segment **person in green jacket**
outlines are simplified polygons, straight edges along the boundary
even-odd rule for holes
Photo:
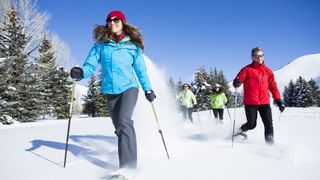
[[[211,105],[215,119],[218,119],[219,116],[220,122],[223,122],[223,117],[225,105],[227,103],[227,99],[223,89],[220,84],[215,84],[214,88],[213,89],[213,94],[209,96],[209,101]]]
[[[179,100],[180,100],[182,108],[183,116],[184,120],[185,118],[186,120],[188,115],[188,119],[193,123],[192,112],[193,108],[197,103],[196,97],[195,97],[194,93],[190,90],[191,86],[189,84],[185,83],[184,85],[183,83],[182,90],[178,93],[177,98]]]

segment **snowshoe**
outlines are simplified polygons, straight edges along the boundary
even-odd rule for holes
[[[109,180],[130,180],[128,179],[124,176],[120,174],[115,174],[111,176],[110,175]]]
[[[234,137],[242,136],[244,139],[247,139],[248,137],[246,133],[242,131],[239,132],[235,134],[234,133]]]

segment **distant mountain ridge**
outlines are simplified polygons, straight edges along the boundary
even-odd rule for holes
[[[309,81],[312,77],[312,79],[316,80],[317,84],[320,85],[320,54],[310,54],[312,55],[308,55],[302,56],[292,61],[288,64],[280,69],[276,71],[274,71],[276,81],[278,85],[279,91],[283,92],[285,86],[287,86],[291,79],[294,83],[298,78],[300,76]]]

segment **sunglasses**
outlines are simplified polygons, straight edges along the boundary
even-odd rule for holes
[[[255,58],[260,58],[264,57],[264,54],[260,55],[256,55],[252,56]]]
[[[120,19],[118,18],[115,18],[111,19],[107,19],[106,21],[107,23],[111,23],[113,21],[115,23],[119,23]]]

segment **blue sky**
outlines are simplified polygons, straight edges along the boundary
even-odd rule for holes
[[[190,77],[195,73],[197,68],[204,67],[209,71],[210,67],[215,67],[224,72],[228,80],[232,80],[241,68],[251,62],[250,52],[253,47],[259,46],[265,50],[265,62],[272,70],[276,70],[298,57],[309,54],[320,53],[320,0],[314,0],[79,0],[75,1],[67,0],[38,0],[39,10],[48,12],[52,17],[47,28],[57,33],[69,46],[76,65],[82,65],[93,43],[92,30],[96,24],[104,24],[106,15],[112,10],[120,10],[126,14],[127,22],[141,28],[145,43],[145,54],[149,57],[160,67],[166,69],[168,77],[173,77],[176,81],[180,78],[184,81],[191,82]]]

